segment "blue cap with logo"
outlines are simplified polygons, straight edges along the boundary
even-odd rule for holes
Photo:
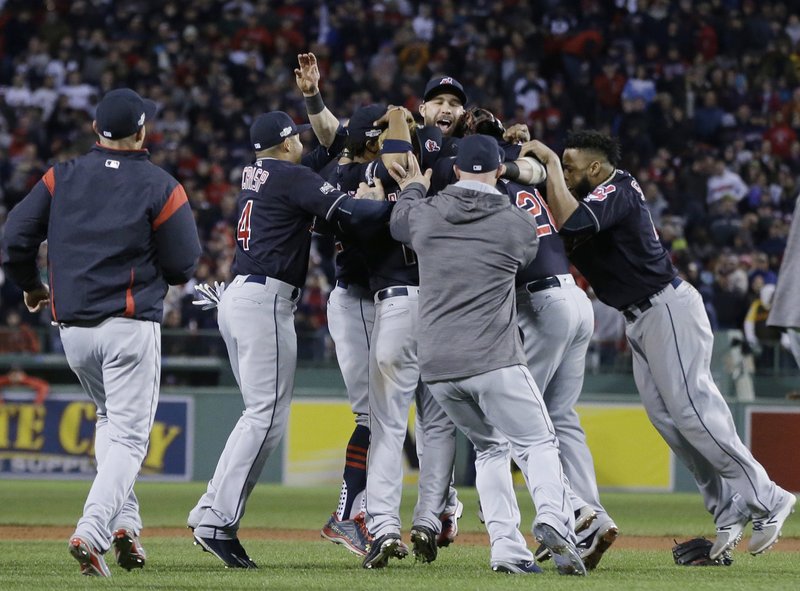
[[[460,100],[462,105],[467,104],[467,97],[463,87],[459,81],[452,77],[446,76],[437,76],[429,80],[425,88],[423,99],[426,102],[441,94],[447,93],[452,94]]]
[[[504,160],[505,154],[493,137],[485,135],[472,135],[464,138],[460,141],[455,163],[460,170],[468,173],[481,174],[497,170]]]
[[[306,124],[296,125],[287,113],[280,111],[274,111],[258,116],[250,128],[250,135],[251,143],[256,151],[267,149],[277,145],[284,141],[288,137],[301,133],[311,128],[311,124]]]
[[[120,88],[107,92],[98,105],[96,110],[95,119],[99,133],[102,137],[115,140],[131,136],[138,132],[146,123],[154,118],[157,110],[156,103],[151,100],[143,98],[130,88]]]
[[[386,113],[386,106],[379,104],[372,104],[360,107],[354,112],[347,125],[348,135],[357,140],[367,140],[377,138],[388,126],[388,124],[377,126],[372,124]]]

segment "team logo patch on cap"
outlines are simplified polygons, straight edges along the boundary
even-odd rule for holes
[[[481,171],[482,169],[482,165],[473,165],[473,171]]]
[[[292,131],[292,127],[286,127],[281,130],[281,131],[279,135],[284,138],[290,135]]]
[[[144,125],[145,121],[145,113],[143,112],[137,122],[137,125],[140,126]]]
[[[260,149],[261,148],[261,144],[259,143],[255,143],[254,146],[256,149]]]
[[[431,152],[440,151],[440,148],[441,149],[439,145],[436,141],[432,139],[428,139],[425,143],[425,147],[426,151]]]
[[[381,130],[377,129],[372,129],[374,130],[369,130],[365,131],[364,135],[367,137],[372,138],[377,137],[381,134]]]
[[[450,77],[444,77],[446,78],[442,78],[439,84],[441,85],[448,84],[452,85],[453,83],[453,79]]]

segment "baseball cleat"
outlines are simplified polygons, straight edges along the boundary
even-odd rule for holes
[[[416,560],[426,564],[432,562],[436,559],[438,549],[436,532],[430,528],[425,526],[414,526],[411,530],[410,537],[412,544],[412,550]]]
[[[101,552],[84,539],[78,536],[74,536],[69,540],[68,548],[70,553],[80,564],[80,574],[87,576],[110,577],[111,573],[107,565]]]
[[[135,568],[143,568],[146,558],[145,552],[139,541],[138,537],[130,530],[120,528],[113,533],[112,544],[117,564],[129,571]]]
[[[614,522],[609,520],[595,527],[590,528],[588,534],[577,542],[577,546],[584,564],[588,570],[592,570],[596,568],[603,555],[614,542],[617,538],[619,534],[618,528]]]
[[[597,517],[597,513],[587,504],[574,512],[575,518],[575,534],[580,533],[588,529]],[[539,546],[534,554],[534,557],[537,562],[543,562],[550,559],[550,552],[548,548],[542,544]]]
[[[786,493],[786,496],[770,514],[761,518],[753,520],[753,533],[748,545],[748,551],[753,555],[759,554],[767,550],[777,542],[781,534],[782,527],[786,519],[794,512],[797,499],[792,493]]]
[[[367,529],[364,519],[364,513],[362,512],[352,519],[348,520],[339,520],[334,512],[320,532],[321,537],[334,543],[339,544],[354,553],[360,556],[365,556],[372,538]]]
[[[726,552],[732,551],[741,540],[743,535],[744,529],[750,519],[746,517],[741,520],[725,526],[716,527],[716,538],[709,552],[709,559],[714,560],[722,558]]]
[[[231,568],[237,568],[254,569],[258,567],[249,557],[237,538],[229,539],[223,539],[203,538],[194,534],[195,543],[200,546],[203,550],[212,554],[225,563],[226,567]]]
[[[408,547],[402,542],[399,534],[389,533],[376,539],[371,542],[369,550],[363,561],[362,566],[367,569],[384,568],[391,557],[402,559],[408,555]]]
[[[533,532],[537,542],[544,545],[549,549],[557,568],[559,574],[568,575],[585,576],[587,573],[586,568],[577,549],[574,545],[561,535],[550,525],[543,523],[537,523],[534,527]]]
[[[538,574],[543,572],[541,568],[532,561],[511,562],[499,561],[493,561],[491,567],[493,572],[512,574]]]
[[[462,502],[458,501],[455,510],[451,513],[445,513],[441,515],[442,529],[436,541],[438,547],[446,547],[453,543],[458,534],[458,520],[462,517],[464,506]]]

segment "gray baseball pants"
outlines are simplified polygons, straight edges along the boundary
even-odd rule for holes
[[[572,500],[576,509],[587,503],[597,514],[598,523],[610,519],[600,502],[592,456],[575,407],[582,390],[587,352],[594,328],[594,317],[592,303],[570,274],[557,276],[561,285],[530,293],[524,287],[517,290],[517,303],[518,323],[524,334],[524,348],[529,369],[535,383],[540,389],[559,442],[561,462],[572,490],[583,501]]]
[[[511,449],[522,467],[529,492],[536,508],[536,522],[549,524],[562,536],[575,543],[573,509],[569,498],[567,480],[559,460],[558,442],[544,402],[527,368],[521,365],[514,365],[470,377],[429,383],[431,392],[456,425],[472,441],[476,451],[476,484],[491,545],[491,560],[514,562],[532,560],[532,555],[519,529],[520,516],[509,468],[509,460]]]
[[[82,517],[77,524],[75,535],[82,537],[101,551],[109,550],[113,531],[124,527],[138,536],[142,527],[138,501],[133,491],[134,483],[146,454],[159,396],[161,358],[160,325],[156,322],[114,317],[94,327],[60,325],[60,334],[68,363],[97,409],[95,444],[97,473],[86,500]]]
[[[375,299],[376,316],[370,355],[370,424],[371,438],[367,469],[366,522],[370,533],[377,538],[389,533],[400,533],[401,526],[399,513],[403,478],[403,442],[405,437],[409,410],[420,382],[417,354],[418,307],[419,287],[407,286],[409,295],[392,297],[384,300]],[[424,525],[438,533],[442,530],[440,516],[444,510],[452,474],[455,449],[455,428],[443,409],[424,400],[431,395],[426,387],[421,393],[423,403],[420,409],[423,433],[416,434],[424,437],[424,452],[420,461],[419,496],[413,519],[414,525]]]
[[[267,459],[278,445],[287,425],[296,367],[297,345],[293,318],[296,300],[292,299],[293,286],[269,277],[265,284],[245,282],[246,276],[237,276],[224,292],[219,305],[218,325],[227,348],[233,372],[243,396],[245,410],[230,434],[205,493],[191,511],[187,520],[188,525],[195,528],[195,535],[206,538],[230,539],[236,537],[249,495],[259,478]]]
[[[685,280],[676,289],[671,285],[649,299],[653,306],[644,312],[628,311],[635,317],[626,321],[626,334],[632,349],[634,377],[643,403],[651,421],[673,451],[692,473],[703,496],[706,508],[713,516],[717,526],[724,526],[748,516],[761,516],[771,511],[783,497],[784,491],[774,483],[739,438],[728,406],[714,383],[710,370],[713,336],[700,294]]]

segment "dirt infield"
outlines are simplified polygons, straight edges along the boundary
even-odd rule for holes
[[[39,540],[45,541],[54,540],[66,540],[74,530],[70,527],[36,526],[0,526],[0,541]],[[306,541],[320,541],[319,530],[294,530],[259,528],[242,528],[240,531],[241,539],[248,540],[268,539],[273,540]],[[669,550],[674,544],[672,537],[638,536],[622,536],[615,543],[615,548],[645,550]],[[187,528],[147,528],[144,532],[145,537],[190,537]],[[487,533],[461,532],[456,543],[467,545],[489,545]],[[784,538],[770,551],[791,552],[800,552],[800,538]]]

